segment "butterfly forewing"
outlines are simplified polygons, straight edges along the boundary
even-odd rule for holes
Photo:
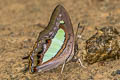
[[[58,5],[53,12],[53,13],[51,17],[50,21],[47,27],[41,32],[40,33],[35,45],[33,49],[33,52],[32,50],[29,58],[29,68],[30,72],[36,72],[45,71],[55,68],[61,64],[62,64],[67,61],[68,61],[73,57],[74,53],[74,34],[72,24],[69,16],[67,12],[64,8],[63,6],[59,5]]]

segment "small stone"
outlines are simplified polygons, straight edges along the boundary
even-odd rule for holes
[[[90,80],[94,80],[92,76],[91,76],[87,79]]]
[[[120,74],[120,70],[115,70],[117,71],[114,71],[110,74],[113,76],[118,75],[116,74]]]
[[[116,74],[120,74],[120,70],[118,70],[117,69]]]

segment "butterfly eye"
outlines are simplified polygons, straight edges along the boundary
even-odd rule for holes
[[[64,24],[64,21],[62,20],[61,19],[60,24]]]

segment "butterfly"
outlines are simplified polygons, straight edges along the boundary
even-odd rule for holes
[[[27,59],[27,58],[29,59],[29,63],[28,68],[31,73],[45,71],[47,71],[57,67],[62,64],[64,64],[72,59],[75,53],[75,40],[73,28],[70,18],[67,12],[63,6],[61,5],[57,5],[53,12],[48,25],[44,30],[40,32],[37,40],[34,46],[32,51],[31,51],[29,56],[28,57],[24,57],[23,59]]]

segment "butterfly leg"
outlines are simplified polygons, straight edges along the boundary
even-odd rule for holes
[[[62,66],[61,73],[62,75],[66,62],[67,61],[65,61]]]
[[[88,67],[84,66],[80,58],[77,60],[81,63],[80,64],[83,68],[87,68]]]
[[[77,57],[78,52],[79,54],[78,43],[78,39],[81,39],[82,38],[81,34],[83,33],[85,27],[81,26],[80,23],[78,25],[76,34],[75,39],[75,51],[74,49],[75,53],[74,58],[71,60],[75,62],[78,61],[83,68],[86,68],[83,64],[80,58]],[[79,36],[78,35],[78,31],[80,27],[81,30]]]
[[[25,73],[29,70],[29,66],[26,67],[25,65],[25,69],[22,71]],[[28,56],[25,56],[21,59],[25,60],[29,58],[29,54]]]
[[[81,33],[82,34],[85,28],[85,27],[80,25],[80,24],[79,22],[77,29],[75,36],[75,41],[77,44],[78,40],[78,39],[82,39]],[[78,30],[80,32],[79,35],[78,34]],[[80,28],[80,31],[79,30]]]
[[[67,57],[62,66],[61,73],[62,74],[66,63],[71,55],[70,53],[69,57]]]
[[[75,54],[72,60],[73,62],[77,62],[78,61],[83,68],[87,68],[88,67],[84,66],[80,58],[77,57],[77,55],[79,52],[79,51],[78,49],[75,53]]]

